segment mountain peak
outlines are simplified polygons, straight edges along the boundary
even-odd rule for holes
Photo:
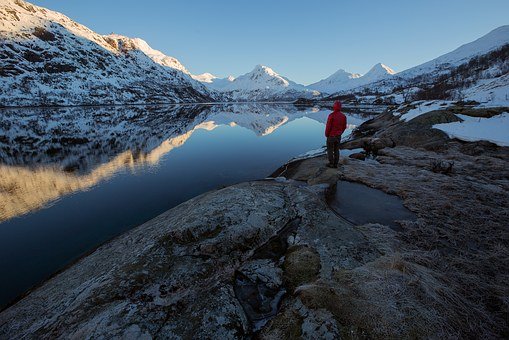
[[[279,76],[273,69],[269,67],[264,65],[259,64],[257,65],[256,65],[251,73],[264,73],[270,76]]]
[[[376,72],[376,73],[385,74],[389,74],[391,75],[396,73],[395,71],[386,65],[382,63],[378,63],[374,65],[366,75]]]
[[[357,73],[351,73],[343,69],[340,69],[337,71],[325,80],[338,79],[352,79],[359,78],[361,75]]]

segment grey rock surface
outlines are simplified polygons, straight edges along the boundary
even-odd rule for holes
[[[306,187],[282,184],[275,181],[262,181],[240,184],[203,195],[188,201],[101,247],[46,283],[13,306],[0,314],[0,335],[10,338],[40,338],[125,337],[195,337],[236,338],[251,334],[251,326],[232,288],[232,279],[237,268],[257,280],[264,280],[273,286],[282,286],[281,269],[268,260],[249,260],[255,250],[268,241],[293,218],[301,215],[302,219],[297,232],[302,242],[318,245],[325,252],[330,251],[337,240],[318,242],[321,233],[334,224],[344,241],[345,253],[348,245],[359,240],[365,241],[363,235],[331,213],[321,197]],[[324,256],[324,268],[332,268],[327,262],[331,256]]]

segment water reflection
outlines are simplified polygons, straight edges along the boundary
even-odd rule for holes
[[[80,190],[85,190],[110,177],[120,170],[127,169],[133,170],[140,165],[155,166],[164,155],[183,145],[197,129],[212,130],[221,125],[240,126],[255,132],[259,136],[267,136],[283,125],[298,118],[306,116],[324,124],[329,111],[312,108],[297,111],[292,105],[246,105],[175,106],[148,106],[65,108],[52,109],[48,108],[15,110],[3,110],[0,124],[0,222],[42,207],[64,195]],[[354,127],[362,117],[350,117],[350,127]]]

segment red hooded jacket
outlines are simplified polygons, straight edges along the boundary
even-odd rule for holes
[[[340,136],[345,131],[347,123],[346,117],[341,111],[341,101],[336,101],[333,107],[334,111],[329,114],[326,126],[325,133],[325,137],[335,137]]]

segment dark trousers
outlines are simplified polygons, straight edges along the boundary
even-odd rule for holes
[[[335,166],[337,166],[339,161],[339,146],[341,138],[341,136],[338,136],[334,137],[327,137],[327,144],[326,142],[327,148],[327,152],[330,165],[331,164]]]

